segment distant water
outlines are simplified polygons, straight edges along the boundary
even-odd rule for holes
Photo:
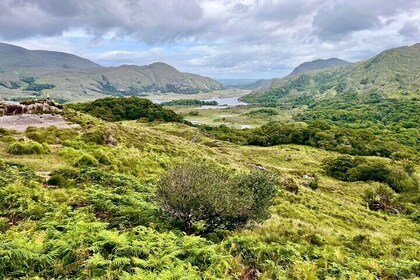
[[[214,106],[202,106],[198,108],[202,109],[214,109],[232,107],[240,105],[246,105],[249,103],[242,102],[238,99],[241,97],[228,97],[226,98],[220,98],[202,99],[199,100],[203,101],[215,101],[220,105]],[[171,101],[173,100],[166,100],[164,101],[156,99],[149,99],[153,102],[159,104],[163,102]],[[172,99],[175,100],[177,99]]]
[[[218,102],[219,106],[223,106],[225,105],[230,106],[247,105],[247,103],[243,102],[242,102],[238,99],[241,97],[229,97],[225,98],[219,98],[205,99],[202,101],[214,101]]]

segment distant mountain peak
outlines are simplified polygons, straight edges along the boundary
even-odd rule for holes
[[[7,72],[8,70],[13,71],[16,69],[27,68],[61,69],[78,69],[97,68],[102,66],[87,59],[71,54],[62,52],[39,50],[30,50],[17,46],[5,43],[0,43],[0,67]]]
[[[52,97],[67,100],[72,100],[102,97],[104,95],[142,95],[146,93],[171,93],[190,94],[223,89],[223,85],[213,79],[195,74],[181,72],[172,66],[162,62],[156,62],[149,65],[123,65],[115,67],[103,67],[89,60],[67,53],[37,50],[30,50],[12,45],[0,43],[0,93],[8,97],[16,97],[20,98],[29,94],[36,96],[47,93]]]
[[[303,73],[330,68],[335,67],[346,66],[352,64],[349,62],[338,58],[332,57],[334,58],[322,59],[317,59],[309,62],[305,62],[296,67],[289,75],[290,76],[298,75]]]

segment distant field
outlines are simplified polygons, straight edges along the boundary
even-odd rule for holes
[[[213,125],[217,126],[222,124],[230,127],[241,128],[245,128],[242,126],[247,126],[256,127],[264,124],[270,121],[278,121],[287,122],[292,121],[292,116],[295,112],[291,110],[284,110],[274,109],[279,115],[255,114],[249,114],[252,112],[263,108],[262,107],[246,106],[240,106],[228,108],[208,109],[202,109],[195,107],[170,106],[170,108],[179,114],[183,115],[186,120],[194,122],[199,122],[199,124]],[[192,116],[193,112],[198,112],[198,116]]]

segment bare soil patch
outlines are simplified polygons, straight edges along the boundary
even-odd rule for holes
[[[0,117],[0,128],[8,129],[9,130],[13,130],[21,132],[26,130],[30,126],[39,128],[43,128],[47,127],[54,126],[61,129],[72,128],[77,128],[81,126],[67,121],[60,115],[44,114],[23,114],[21,115],[4,116]]]

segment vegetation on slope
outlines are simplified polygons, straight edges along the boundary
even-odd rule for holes
[[[92,115],[99,118],[110,121],[133,120],[144,118],[150,121],[156,121],[158,120],[170,122],[182,122],[183,118],[171,110],[163,108],[161,105],[154,103],[148,99],[135,97],[121,98],[114,98],[110,97],[108,98],[100,99],[90,102],[74,104],[68,105],[69,107]]]
[[[368,182],[343,179],[328,173],[324,162],[331,158],[340,158],[342,154],[308,146],[284,144],[270,147],[242,146],[209,138],[197,128],[180,123],[144,123],[136,121],[110,122],[67,108],[64,116],[82,125],[80,129],[59,130],[55,128],[41,129],[31,128],[23,134],[6,131],[1,132],[17,139],[27,136],[48,146],[50,153],[42,155],[35,154],[15,156],[6,152],[10,142],[0,142],[0,257],[0,278],[58,278],[77,279],[96,278],[119,279],[236,279],[256,275],[262,279],[412,279],[419,276],[419,242],[418,205],[404,198],[406,192],[382,191],[391,181],[362,177]],[[158,190],[165,187],[164,179],[177,177],[186,160],[203,158],[217,169],[228,170],[229,174],[245,174],[244,178],[259,168],[277,176],[276,194],[269,210],[270,217],[258,224],[249,224],[227,232],[223,226],[206,232],[199,228],[203,223],[198,222],[192,232],[202,235],[187,234],[170,218],[158,198]],[[350,162],[358,165],[345,170],[345,174],[371,174],[352,170],[382,162],[386,171],[403,171],[414,180],[418,176],[419,168],[417,161],[411,166],[378,157],[351,158]],[[401,203],[404,210],[397,214],[388,208],[374,208],[389,201]],[[107,145],[104,136],[109,133],[115,138],[116,146]],[[401,177],[400,183],[406,183],[407,177]],[[252,206],[240,204],[247,209]]]
[[[352,95],[353,99],[356,98],[363,101],[365,95],[371,93],[377,94],[383,97],[392,97],[403,99],[414,97],[418,97],[419,90],[420,56],[420,43],[409,47],[404,47],[387,50],[366,61],[354,64],[348,67],[323,70],[313,73],[304,73],[300,75],[274,80],[269,89],[254,92],[242,98],[245,101],[250,103],[277,104],[288,102],[302,103],[302,101],[329,99],[339,96]]]

